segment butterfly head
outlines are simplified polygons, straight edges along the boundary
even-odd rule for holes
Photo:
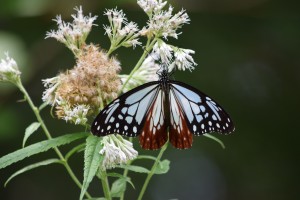
[[[157,71],[157,75],[159,76],[159,80],[165,82],[167,82],[169,80],[170,74],[169,74],[167,65],[163,64],[162,64],[160,69]]]

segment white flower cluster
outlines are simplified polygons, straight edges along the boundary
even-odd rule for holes
[[[102,162],[102,168],[105,169],[109,169],[113,168],[117,165],[121,164],[125,164],[130,160],[132,160],[136,158],[138,154],[138,152],[133,148],[133,144],[131,142],[124,139],[119,135],[110,135],[103,137],[101,143],[103,146],[99,153],[105,156]]]
[[[42,100],[48,104],[52,105],[53,106],[55,104],[56,100],[55,92],[57,88],[59,85],[60,81],[60,77],[58,76],[55,77],[46,79],[43,79],[42,82],[44,83],[44,87],[47,89],[43,92]]]
[[[160,69],[160,65],[159,65],[154,61],[157,59],[154,54],[150,54],[144,61],[140,68],[139,67],[128,81],[129,75],[119,75],[123,84],[128,80],[127,84],[126,85],[123,89],[122,92],[124,92],[124,93],[138,86],[151,81],[157,81],[158,79],[157,71]]]
[[[72,23],[67,23],[62,20],[60,15],[58,15],[54,21],[56,21],[58,26],[58,31],[52,30],[51,31],[46,33],[46,38],[52,37],[65,44],[72,52],[76,53],[85,42],[86,39],[91,29],[94,24],[93,23],[97,18],[97,16],[91,16],[91,14],[88,16],[84,16],[83,13],[81,5],[78,9],[76,6],[75,11],[76,9],[77,13],[76,15],[72,15],[73,21]]]
[[[128,47],[132,47],[130,46],[136,47],[136,45],[142,44],[138,41],[139,31],[137,24],[133,22],[128,22],[128,20],[122,10],[113,9],[109,9],[103,14],[107,16],[110,24],[109,26],[105,25],[104,26],[105,32],[108,36],[111,42],[112,48],[115,49],[121,46]]]
[[[137,2],[140,6],[146,13],[149,17],[148,25],[141,30],[141,34],[144,35],[154,35],[157,37],[163,37],[167,40],[167,37],[172,37],[177,39],[178,37],[177,29],[181,28],[183,25],[189,23],[190,19],[185,10],[182,10],[177,13],[173,15],[173,7],[169,6],[168,10],[163,10],[167,2],[163,2],[162,0],[138,0]]]
[[[72,122],[76,125],[85,125],[88,120],[87,117],[88,112],[90,108],[89,105],[85,105],[81,104],[82,105],[78,105],[73,108],[71,108],[66,105],[64,109],[65,114],[63,118],[64,120],[68,122],[68,121]]]
[[[182,70],[188,69],[188,70],[192,71],[197,64],[197,63],[194,62],[194,60],[190,54],[194,54],[195,53],[193,50],[180,48],[170,45],[166,44],[163,40],[158,40],[154,46],[153,49],[154,54],[158,57],[159,57],[163,64],[167,64],[169,72],[173,71],[174,68],[177,67],[177,69]]]
[[[6,57],[5,59],[1,59],[0,66],[0,81],[6,82],[6,81],[14,83],[16,83],[20,77],[21,72],[19,70],[16,62],[13,58],[9,57],[8,53],[5,53]]]
[[[167,1],[163,2],[162,0],[138,0],[137,3],[144,11],[150,18],[153,12],[157,12],[163,9],[167,3]]]

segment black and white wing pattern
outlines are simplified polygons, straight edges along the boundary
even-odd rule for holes
[[[139,135],[143,128],[144,124],[146,120],[147,112],[153,103],[156,99],[159,91],[159,82],[149,82],[133,89],[126,93],[125,93],[118,98],[113,101],[101,111],[95,119],[93,123],[91,128],[91,132],[95,135],[99,136],[103,136],[116,133],[122,135],[131,137],[135,137]]]
[[[169,94],[170,104],[170,136],[169,134],[170,141],[175,147],[180,148],[187,148],[191,147],[192,143],[192,138],[191,134],[196,135],[201,135],[207,133],[213,132],[217,132],[225,134],[228,134],[234,131],[234,126],[229,116],[223,108],[217,103],[209,97],[197,89],[191,86],[181,82],[175,81],[170,81],[170,90]]]
[[[92,124],[91,131],[94,135],[103,136],[110,134],[118,134],[131,137],[135,137],[139,135],[140,144],[143,149],[152,149],[150,150],[159,149],[167,141],[168,137],[167,132],[167,128],[164,110],[165,104],[165,94],[160,85],[159,82],[150,82],[133,89],[113,101],[100,112]]]

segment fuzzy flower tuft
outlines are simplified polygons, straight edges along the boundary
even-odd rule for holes
[[[144,35],[152,37],[154,35],[157,37],[162,37],[166,39],[169,37],[173,37],[173,38],[177,39],[180,33],[177,33],[177,30],[183,26],[184,24],[188,24],[190,21],[189,17],[183,8],[182,10],[175,14],[173,14],[173,8],[171,5],[167,10],[163,10],[166,4],[166,2],[162,2],[161,0],[157,1],[158,0],[139,0],[138,3],[140,6],[147,14],[149,16],[148,25],[145,27],[140,31],[141,35]]]
[[[59,85],[60,81],[60,77],[59,76],[51,78],[41,80],[44,84],[44,86],[46,89],[43,93],[42,100],[48,104],[53,105],[54,105],[55,102],[57,98],[55,97],[56,93],[55,92],[57,88]]]
[[[156,12],[160,11],[164,8],[167,3],[167,1],[157,0],[159,1],[155,0],[138,0],[137,3],[144,11],[149,16],[151,17],[152,12]]]
[[[101,142],[103,146],[99,153],[104,156],[101,167],[104,169],[110,169],[120,164],[125,164],[129,161],[135,159],[139,153],[133,148],[133,144],[131,142],[124,139],[119,135],[109,135],[104,137],[103,138]]]
[[[105,25],[104,26],[105,32],[109,38],[111,42],[111,49],[115,50],[121,46],[128,47],[134,47],[134,49],[137,45],[141,45],[142,44],[138,41],[139,31],[137,24],[133,22],[128,22],[128,21],[125,15],[122,10],[113,9],[109,9],[104,13],[108,18],[109,22],[109,26]]]
[[[161,62],[165,64],[169,65],[173,57],[172,52],[173,54],[173,49],[171,45],[166,44],[163,40],[158,40],[155,44],[153,48],[153,53],[160,58]]]
[[[17,82],[20,78],[21,73],[18,68],[16,61],[13,58],[9,57],[8,53],[5,53],[6,57],[5,59],[1,59],[0,64],[0,81],[6,82],[10,82],[16,84]]]
[[[185,71],[185,69],[189,69],[187,70],[192,71],[194,68],[194,66],[197,66],[197,63],[195,63],[193,57],[189,54],[194,54],[195,52],[195,51],[188,49],[178,48],[174,48],[174,61],[169,67],[169,71],[172,71],[174,67],[177,67],[177,69]]]
[[[150,54],[144,61],[140,68],[136,71],[135,72],[129,80],[128,81],[129,75],[119,75],[123,84],[128,80],[125,87],[123,88],[122,92],[126,92],[138,86],[151,81],[157,81],[158,79],[157,71],[160,69],[160,65],[159,65],[154,61],[158,58],[154,55],[156,54]]]
[[[87,120],[87,115],[90,107],[87,105],[78,105],[72,108],[67,104],[66,104],[64,108],[64,116],[63,118],[65,121],[74,123],[76,125],[80,124],[81,125],[85,125],[88,119]],[[60,104],[60,103],[61,102],[57,103]]]
[[[51,79],[44,80],[44,84],[46,89],[43,95],[43,100],[56,107],[56,113],[58,118],[69,119],[66,111],[73,110],[79,105],[89,105],[90,107],[88,114],[93,114],[93,112],[98,112],[99,108],[103,106],[103,102],[107,102],[117,97],[119,91],[121,87],[121,81],[118,75],[120,68],[120,64],[116,59],[108,57],[106,53],[102,51],[96,45],[89,45],[84,47],[82,51],[79,55],[76,64],[74,68],[58,75],[58,76]]]
[[[51,31],[46,33],[46,38],[54,38],[63,43],[76,55],[77,55],[78,51],[82,48],[88,35],[91,30],[92,26],[96,24],[92,23],[97,19],[97,15],[92,17],[90,13],[89,16],[84,16],[83,13],[81,5],[79,8],[77,7],[73,10],[77,11],[77,12],[76,16],[75,14],[71,15],[73,19],[72,23],[65,22],[62,20],[60,15],[58,15],[55,20],[58,26],[58,31],[52,30]]]

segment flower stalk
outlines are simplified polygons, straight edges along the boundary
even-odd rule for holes
[[[151,40],[149,37],[148,39],[145,50],[144,51],[141,57],[137,63],[128,76],[127,80],[124,82],[120,91],[120,94],[126,86],[129,81],[132,77],[133,75],[136,71],[141,66],[145,59],[147,55],[151,51],[153,47],[156,42],[157,39],[155,37],[151,42]]]
[[[20,78],[15,82],[16,85],[19,89],[24,95],[24,97],[27,101],[29,105],[33,111],[45,134],[48,139],[52,139],[52,137],[41,116],[39,112],[39,109],[35,106],[33,102],[23,85]],[[80,189],[82,188],[82,184],[81,183],[76,176],[68,163],[60,151],[57,147],[54,147],[54,150],[63,164],[70,176],[75,183]],[[91,196],[87,191],[85,194],[87,198],[91,198]]]
[[[156,169],[160,161],[163,154],[167,148],[168,144],[168,140],[161,149],[156,159],[156,160],[153,165],[150,172],[147,176],[142,188],[139,195],[137,200],[142,200],[143,198],[143,196],[152,177],[153,176]]]

